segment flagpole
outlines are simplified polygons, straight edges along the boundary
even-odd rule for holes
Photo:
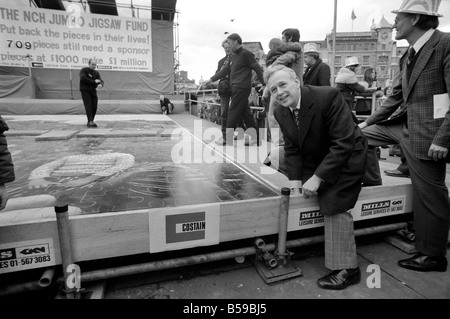
[[[337,22],[337,0],[335,0],[334,9],[334,16],[333,35],[333,41],[332,60],[330,61],[331,69],[331,85],[334,86],[335,76],[335,66],[336,46],[336,42]]]

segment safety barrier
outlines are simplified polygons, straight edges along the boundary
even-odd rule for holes
[[[68,285],[74,275],[70,266],[77,262],[73,257],[73,250],[79,249],[71,244],[72,240],[70,229],[72,228],[66,205],[60,206],[55,206],[60,249],[62,258],[63,276],[58,278],[56,282],[67,299],[80,299],[81,285],[88,282],[163,270],[235,258],[237,262],[247,256],[255,256],[255,262],[261,261],[256,268],[267,284],[278,280],[282,280],[296,276],[301,276],[301,270],[295,267],[290,261],[291,254],[287,249],[320,243],[324,241],[323,235],[304,238],[287,240],[289,210],[290,206],[290,189],[284,187],[281,191],[281,198],[278,215],[279,221],[277,243],[266,244],[262,238],[258,237],[254,240],[254,246],[247,247],[164,260],[159,260],[150,262],[83,272],[78,268],[80,273],[76,274],[80,287],[76,288],[72,285]],[[0,296],[3,296],[47,288],[53,279],[54,268],[47,269],[38,281],[8,286],[0,289]],[[355,236],[360,236],[400,230],[408,227],[407,222],[401,222],[355,230]]]
[[[185,94],[189,94],[189,98],[185,98],[185,103],[187,103],[189,107],[189,113],[195,116],[200,116],[205,110],[209,110],[213,107],[220,107],[220,103],[216,100],[220,100],[218,96],[217,89],[211,89],[209,90],[205,90],[189,91]],[[192,98],[194,95],[195,99]]]
[[[372,114],[381,106],[383,102],[387,97],[383,96],[378,98],[376,95],[376,92],[374,92],[371,97],[356,96],[355,99],[356,99],[355,106],[357,105],[358,101],[370,100],[371,101],[371,105],[370,114],[368,115],[362,115],[357,113],[355,114],[360,121],[364,121],[366,119]]]

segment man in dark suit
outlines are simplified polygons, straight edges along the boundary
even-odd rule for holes
[[[317,281],[321,288],[338,290],[359,282],[361,276],[357,259],[352,216],[349,212],[355,205],[361,190],[361,184],[365,169],[367,142],[360,129],[353,121],[351,112],[339,91],[333,87],[300,86],[300,80],[292,69],[282,66],[272,66],[265,71],[265,80],[272,96],[281,107],[277,108],[273,114],[278,122],[284,137],[285,161],[288,176],[295,194],[300,188],[305,199],[317,195],[321,212],[324,216],[325,224],[325,266],[333,271]]]
[[[449,110],[450,74],[450,34],[439,31],[438,8],[441,1],[415,1],[405,0],[400,9],[392,12],[397,14],[394,26],[397,30],[396,40],[406,39],[411,47],[400,60],[401,80],[394,88],[394,92],[376,112],[360,125],[368,139],[370,145],[380,145],[399,144],[408,163],[413,190],[413,202],[415,237],[415,245],[418,252],[414,257],[397,262],[400,267],[418,271],[447,271],[447,245],[450,222],[450,211],[448,201],[448,190],[445,183],[446,173],[446,162],[450,145],[450,114]],[[388,121],[380,122],[389,118],[399,106],[401,109],[396,116],[392,116]]]
[[[228,72],[223,78],[219,80],[218,89],[218,93],[220,98],[221,108],[221,121],[222,135],[225,140],[226,134],[227,122],[228,114],[228,110],[231,98],[231,92],[230,75]],[[224,68],[229,64],[232,51],[227,39],[222,42],[222,43],[226,56],[221,59],[218,63],[218,67],[215,73],[217,73]],[[217,143],[223,145],[223,141],[218,140]]]
[[[86,115],[88,120],[87,125],[88,128],[96,128],[97,124],[94,121],[97,111],[98,102],[97,89],[103,87],[104,83],[99,73],[96,69],[97,63],[94,59],[90,59],[88,63],[89,66],[82,68],[79,75],[80,79],[80,90],[85,109]]]
[[[212,77],[204,82],[205,86],[220,79],[229,73],[231,88],[231,101],[228,110],[226,135],[223,139],[219,139],[219,143],[223,145],[233,145],[234,131],[237,127],[239,123],[243,120],[248,134],[245,141],[245,146],[259,145],[259,133],[256,129],[256,124],[251,112],[248,100],[252,88],[251,84],[252,78],[252,70],[254,70],[262,83],[263,81],[263,70],[256,60],[255,56],[248,50],[243,47],[242,43],[242,39],[238,34],[234,33],[227,37],[230,48],[233,53],[230,58],[230,62]]]

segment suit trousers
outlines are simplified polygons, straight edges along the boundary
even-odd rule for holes
[[[324,216],[325,232],[325,267],[331,270],[353,269],[358,267],[353,219],[352,215],[348,212],[341,213]]]
[[[395,144],[399,144],[407,161],[411,178],[413,191],[413,207],[414,215],[415,241],[416,248],[419,252],[429,256],[445,256],[447,251],[448,234],[450,225],[450,211],[448,199],[448,190],[445,182],[446,174],[446,161],[441,161],[425,160],[419,159],[413,154],[406,123],[393,124],[373,125],[368,127],[363,130],[371,146],[381,146]]]
[[[93,122],[96,115],[98,102],[97,92],[95,90],[91,90],[89,91],[81,91],[81,94],[88,122]]]
[[[247,134],[250,135],[252,140],[257,140],[258,136],[258,132],[256,130],[256,124],[251,112],[248,100],[251,90],[251,88],[246,89],[242,88],[237,88],[233,87],[232,89],[231,102],[228,111],[226,139],[228,144],[231,145],[233,144],[233,137],[234,131],[240,122],[243,120],[247,130]]]
[[[230,103],[230,98],[231,98],[230,94],[222,94],[224,95],[220,95],[221,113],[221,126],[223,138],[225,139],[226,135],[227,122],[229,105]]]

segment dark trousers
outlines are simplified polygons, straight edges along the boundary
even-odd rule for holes
[[[420,160],[413,153],[406,125],[404,124],[386,125],[373,125],[362,130],[368,139],[369,145],[374,146],[381,146],[395,144],[399,144],[408,164],[413,190],[413,207],[414,215],[415,241],[416,249],[421,253],[431,256],[445,256],[447,251],[447,245],[450,222],[450,210],[448,200],[448,190],[445,183],[446,173],[446,161]]]
[[[173,112],[174,106],[172,103],[169,103],[167,106],[163,105],[161,105],[161,112],[163,113],[164,111],[168,112],[166,113],[169,114]]]
[[[98,100],[97,92],[92,90],[90,91],[81,91],[81,94],[85,109],[86,114],[88,121],[89,122],[93,122],[97,112]]]
[[[367,186],[375,186],[382,185],[382,180],[380,172],[379,161],[377,153],[377,147],[373,146],[369,144],[367,153],[366,166],[366,170],[365,174],[363,178],[363,184]],[[365,130],[362,131],[365,133]]]
[[[236,88],[232,88],[231,102],[228,111],[226,136],[225,138],[229,144],[232,144],[234,131],[240,122],[243,120],[247,130],[247,134],[251,136],[252,140],[257,140],[258,134],[253,116],[252,116],[248,100],[251,90],[251,88],[246,89],[242,88]]]
[[[222,94],[224,95],[220,95],[221,111],[221,124],[222,134],[225,139],[226,134],[227,122],[229,105],[230,103],[231,95],[229,94]]]

